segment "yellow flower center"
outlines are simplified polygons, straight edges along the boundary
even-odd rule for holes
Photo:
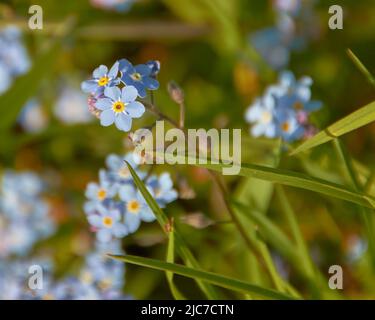
[[[270,112],[265,111],[264,113],[263,111],[261,118],[261,122],[266,124],[270,122],[272,120],[272,116]]]
[[[109,278],[105,278],[101,280],[98,285],[100,289],[104,290],[109,289],[112,285],[112,280]]]
[[[282,123],[281,127],[284,132],[288,132],[290,128],[290,124],[287,122],[283,122],[285,123]]]
[[[302,110],[303,108],[303,104],[300,102],[296,102],[293,106],[294,109],[298,111],[298,110]]]
[[[161,195],[161,188],[155,188],[154,191],[154,195],[157,197]]]
[[[97,196],[100,201],[103,201],[106,197],[107,193],[106,190],[102,189],[99,189],[97,193]]]
[[[112,217],[106,216],[104,216],[102,221],[104,226],[108,228],[112,227],[113,223],[113,221]]]
[[[135,200],[132,200],[127,203],[127,209],[130,213],[137,214],[138,214],[139,210],[140,210],[140,206],[139,202]]]
[[[129,177],[130,173],[128,168],[124,166],[118,171],[118,175],[123,178],[125,178]]]
[[[104,86],[108,84],[109,80],[110,79],[106,76],[102,76],[104,77],[101,77],[98,81],[99,86]]]
[[[117,101],[113,103],[112,108],[115,113],[120,113],[124,111],[125,109],[125,105],[124,103],[120,101]]]
[[[81,276],[81,281],[86,284],[91,284],[93,281],[93,277],[92,273],[88,271],[84,271],[82,275]]]
[[[135,81],[139,81],[143,78],[142,77],[140,73],[133,73],[131,76],[131,78]]]

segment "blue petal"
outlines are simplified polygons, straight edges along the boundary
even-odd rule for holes
[[[101,99],[100,99],[95,103],[95,107],[100,110],[105,110],[111,108],[113,103],[111,99],[105,98]]]
[[[152,211],[146,203],[145,205],[142,209],[140,213],[140,215],[143,221],[148,222],[154,221],[156,218]]]
[[[98,87],[97,81],[93,80],[88,80],[81,83],[81,87],[82,91],[86,92],[87,93],[95,93]]]
[[[116,223],[113,228],[113,232],[115,236],[115,237],[120,238],[124,237],[127,233],[127,229],[126,226],[121,223]]]
[[[124,73],[128,71],[129,69],[133,68],[132,64],[127,60],[126,59],[122,59],[118,61],[119,63],[119,70]]]
[[[108,77],[111,78],[116,78],[119,70],[119,63],[117,60],[114,65],[113,65],[108,73]]]
[[[95,214],[92,214],[87,217],[89,223],[93,226],[97,228],[100,228],[102,225],[102,219],[99,215]]]
[[[113,124],[115,120],[115,116],[114,112],[110,109],[105,109],[107,110],[102,111],[100,115],[100,121],[102,126],[109,126]]]
[[[131,200],[135,198],[136,196],[136,194],[134,189],[135,188],[130,185],[124,185],[119,189],[119,193],[120,199],[126,202]]]
[[[159,87],[159,83],[156,79],[149,77],[148,77],[144,79],[143,82],[146,87],[151,90],[157,90]]]
[[[121,94],[121,90],[117,87],[106,87],[104,91],[105,96],[110,98],[114,101],[118,101],[120,98]]]
[[[126,106],[126,112],[133,118],[137,118],[141,117],[144,113],[145,112],[145,108],[143,104],[137,101],[134,101]]]
[[[151,68],[148,66],[144,64],[140,64],[140,65],[135,66],[135,69],[137,73],[141,74],[142,77],[146,77],[150,75],[151,73]]]
[[[130,85],[125,87],[122,90],[121,96],[121,100],[126,103],[132,102],[137,98],[138,94],[138,93],[137,89],[133,86]]]
[[[126,213],[125,215],[125,219],[124,220],[127,227],[130,233],[133,233],[138,230],[141,221],[139,215],[130,213]]]
[[[106,75],[108,71],[108,68],[104,65],[100,65],[99,67],[94,70],[93,75],[94,78],[98,79]]]
[[[106,159],[106,164],[108,168],[115,171],[119,170],[121,167],[123,163],[120,157],[114,154],[110,154]]]
[[[111,240],[112,236],[111,231],[108,229],[102,229],[97,232],[97,239],[101,242],[109,242]]]
[[[147,94],[146,95],[146,90],[144,85],[140,82],[135,82],[134,81],[133,86],[135,86],[138,92],[138,96],[142,98],[145,98]]]
[[[128,132],[131,128],[132,122],[132,118],[129,116],[123,113],[122,113],[118,115],[115,120],[115,124],[118,129],[124,131],[124,132]]]

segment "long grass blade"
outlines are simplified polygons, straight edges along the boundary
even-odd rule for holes
[[[286,294],[254,285],[243,281],[231,278],[218,274],[204,271],[180,265],[169,263],[163,261],[128,255],[122,256],[112,255],[108,255],[112,258],[137,265],[155,269],[164,271],[168,271],[197,280],[203,281],[225,288],[236,291],[253,294],[263,298],[272,299],[290,300],[294,298]]]

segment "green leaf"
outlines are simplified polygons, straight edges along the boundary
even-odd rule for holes
[[[175,285],[173,281],[173,272],[167,271],[166,270],[166,275],[169,286],[173,296],[176,300],[187,300],[184,296]],[[174,230],[172,225],[169,234],[168,246],[167,253],[167,262],[170,263],[174,263]]]
[[[358,204],[370,208],[375,208],[375,198],[369,195],[363,193],[350,190],[343,186],[327,181],[309,176],[305,174],[293,172],[288,170],[273,168],[251,164],[242,163],[238,175],[248,177],[252,177],[273,182],[274,183],[291,186],[312,191]],[[176,155],[175,158],[179,163],[194,163],[195,166],[202,167],[216,171],[221,172],[223,168],[228,168],[230,165],[220,163],[220,164],[209,163],[205,164],[198,163],[198,159],[193,158],[189,156]],[[161,153],[155,152],[156,156],[160,157]]]
[[[375,79],[372,75],[359,59],[349,48],[347,51],[347,53],[350,58],[360,71],[367,79],[371,84],[375,86]]]
[[[145,200],[155,215],[163,231],[166,232],[169,222],[168,218],[165,214],[160,208],[155,200],[151,195],[142,181],[134,170],[128,162],[126,162],[127,165],[136,185],[143,196]],[[187,266],[199,269],[200,267],[198,263],[189,249],[186,245],[183,239],[178,232],[177,228],[175,227],[174,243],[176,247],[178,253],[184,261]],[[206,295],[210,299],[218,299],[218,295],[215,289],[211,286],[201,281],[202,280],[197,280],[197,284]]]
[[[163,261],[128,255],[124,256],[108,255],[112,258],[141,266],[152,268],[157,270],[168,271],[197,280],[203,281],[225,288],[236,291],[253,294],[264,298],[275,299],[290,300],[294,298],[286,294],[280,293],[280,292],[264,288],[245,282],[218,274],[195,269],[177,264],[168,263]]]
[[[315,147],[339,137],[347,133],[357,129],[370,123],[375,120],[375,100],[373,102],[359,109],[347,116],[341,119],[320,132],[313,137],[304,142],[289,154],[294,155],[300,152],[308,150]]]

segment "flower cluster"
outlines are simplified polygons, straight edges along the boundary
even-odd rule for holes
[[[119,242],[114,242],[104,248],[102,244],[97,244],[95,250],[86,257],[84,265],[77,275],[71,275],[57,281],[53,278],[53,263],[47,259],[38,259],[11,261],[2,260],[0,263],[0,273],[3,275],[0,280],[0,300],[26,299],[49,300],[98,300],[129,299],[129,297],[123,295],[122,290],[124,283],[124,264],[120,261],[109,259],[105,256],[106,253],[123,254]],[[43,287],[35,289],[27,287],[30,275],[29,267],[33,265],[37,265],[41,267],[43,272]]]
[[[306,45],[309,39],[315,37],[319,29],[317,25],[316,18],[313,9],[314,4],[317,0],[273,0],[273,6],[276,16],[277,21],[276,26],[269,27],[251,34],[250,41],[267,62],[276,69],[281,69],[288,65],[291,52],[302,50]]]
[[[160,206],[163,207],[177,198],[177,192],[173,188],[173,184],[169,174],[165,172],[159,176],[153,175],[148,176],[137,167],[138,160],[134,161],[133,154],[130,153],[123,157],[112,154],[107,157],[106,162],[108,169],[99,171],[99,183],[89,183],[86,190],[86,196],[88,200],[85,204],[84,209],[92,229],[96,233],[98,241],[106,243],[118,238],[122,238],[127,235],[133,233],[139,228],[141,221],[147,222],[151,222],[155,220],[155,216],[141,194],[136,188],[131,175],[126,165],[125,160],[129,162],[141,178],[146,180],[145,182],[148,189]]]
[[[55,224],[49,215],[49,206],[41,197],[41,193],[43,189],[42,181],[34,173],[16,173],[8,171],[4,173],[1,183],[0,192],[0,257],[6,257],[10,255],[17,255],[22,256],[28,254],[31,249],[36,242],[47,237],[53,233],[55,229]]]
[[[321,102],[311,100],[311,91],[312,79],[308,77],[303,77],[297,81],[292,72],[286,71],[281,73],[279,83],[268,87],[264,95],[256,100],[248,109],[246,113],[246,120],[253,125],[251,129],[251,134],[256,137],[263,135],[269,138],[281,137],[284,141],[291,142],[302,138],[311,135],[314,131],[312,126],[308,122],[308,117],[311,112],[318,110],[321,106]]]
[[[0,31],[0,94],[6,91],[10,86],[13,82],[14,78],[25,73],[29,70],[30,66],[30,60],[26,50],[22,43],[20,30],[14,26],[8,26]]]
[[[114,64],[110,69],[103,65],[94,70],[92,79],[83,82],[81,86],[83,91],[90,94],[89,99],[89,110],[96,115],[100,120],[102,126],[109,126],[113,124],[120,130],[127,132],[131,129],[133,118],[140,118],[145,111],[145,106],[140,102],[136,98],[145,98],[148,90],[155,90],[159,88],[159,84],[155,77],[161,68],[157,61],[150,61],[147,63],[134,66],[125,59],[121,59]]]

